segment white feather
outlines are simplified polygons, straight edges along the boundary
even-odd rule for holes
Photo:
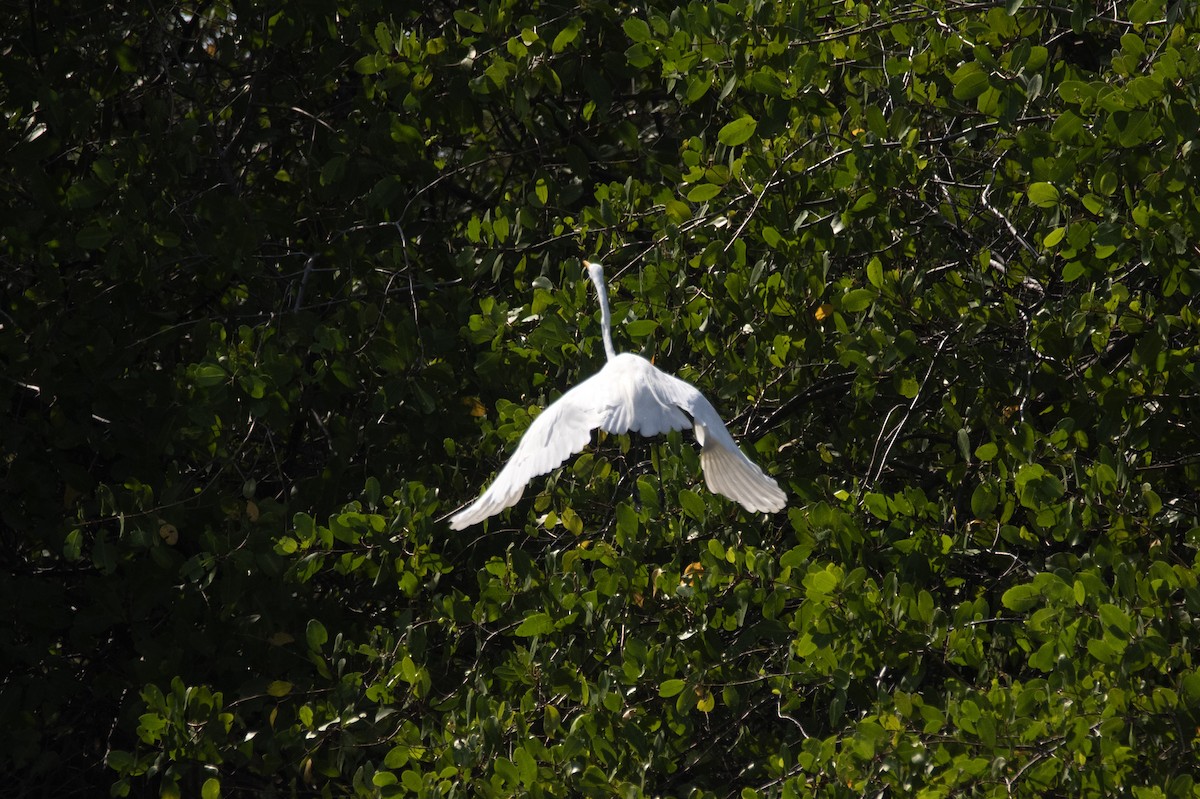
[[[477,523],[517,503],[530,480],[552,470],[585,447],[597,427],[615,435],[632,431],[648,436],[692,427],[701,448],[701,464],[708,489],[734,500],[751,512],[776,512],[786,505],[786,495],[775,481],[741,451],[713,406],[693,385],[661,371],[643,357],[628,353],[616,354],[611,341],[609,305],[601,265],[585,262],[599,296],[602,314],[602,331],[608,362],[600,372],[571,389],[544,410],[528,428],[512,456],[488,489],[471,505],[450,518],[450,527],[457,531]]]

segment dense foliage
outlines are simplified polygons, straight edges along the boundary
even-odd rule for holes
[[[1200,320],[1191,299],[1200,288],[1200,20],[1191,0],[1105,4],[784,2],[400,4],[319,0],[282,4],[219,0],[159,5],[37,0],[7,8],[0,62],[4,208],[1,225],[0,601],[0,752],[6,795],[321,796],[1198,796],[1200,500]],[[748,450],[790,493],[787,513],[755,516],[704,490],[692,436],[606,437],[528,490],[516,508],[465,534],[450,534],[443,519],[484,487],[538,410],[603,363],[594,295],[579,269],[583,256],[608,263],[618,343],[701,387]]]

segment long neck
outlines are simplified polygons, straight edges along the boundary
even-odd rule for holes
[[[611,316],[605,282],[602,268],[597,264],[592,264],[589,268],[589,274],[596,287],[602,315],[602,336],[607,359],[611,361],[616,355],[611,336]]]

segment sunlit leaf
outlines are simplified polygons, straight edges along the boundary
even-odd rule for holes
[[[758,122],[752,117],[748,116],[743,116],[738,119],[728,123],[722,127],[718,133],[718,141],[728,146],[736,146],[744,143],[756,132]]]

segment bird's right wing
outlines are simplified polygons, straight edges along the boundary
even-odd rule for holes
[[[682,379],[660,372],[665,378],[664,393],[692,416],[694,432],[701,447],[700,460],[706,483],[710,490],[734,500],[751,512],[777,512],[786,505],[786,495],[775,480],[769,476],[740,449],[715,409],[699,390]]]
[[[552,470],[586,446],[593,430],[600,426],[607,412],[610,391],[600,373],[589,378],[565,393],[536,417],[521,439],[514,453],[489,487],[473,504],[451,517],[449,525],[454,530],[460,530],[477,523],[513,505],[520,499],[529,480]]]

